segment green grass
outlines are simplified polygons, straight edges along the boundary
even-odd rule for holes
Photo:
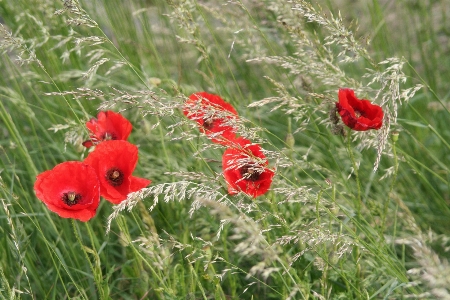
[[[448,240],[450,236],[449,154],[450,140],[447,79],[450,71],[449,51],[448,10],[444,1],[359,1],[320,1],[309,8],[301,1],[293,1],[312,11],[314,22],[307,22],[302,13],[283,1],[128,1],[111,0],[81,1],[84,11],[53,14],[63,3],[43,0],[0,1],[0,13],[5,32],[12,32],[14,38],[2,38],[0,98],[0,299],[368,299],[437,298],[450,295]],[[37,199],[33,190],[36,175],[66,160],[82,160],[88,152],[79,145],[88,135],[85,122],[96,115],[99,107],[121,112],[134,125],[129,141],[139,146],[139,161],[135,175],[153,180],[147,195],[128,212],[102,200],[95,218],[86,223],[60,218]],[[269,193],[257,198],[227,195],[226,183],[220,175],[223,147],[214,147],[180,111],[184,100],[197,90],[219,94],[236,108],[243,120],[241,133],[262,145],[276,174]],[[398,107],[398,121],[390,126],[377,172],[373,171],[377,155],[376,131],[342,137],[332,134],[329,113],[340,87],[359,89],[357,95],[381,103],[382,97],[398,88],[402,90],[424,85],[411,99]],[[381,73],[395,63],[378,64],[391,57],[405,58],[402,71],[407,81],[383,88],[384,81],[367,86],[377,72]],[[317,22],[319,17],[330,20],[330,10],[355,37],[357,41],[348,48],[343,34],[333,36],[337,39],[325,46],[325,38],[332,34],[331,23]],[[256,101],[272,97],[267,105],[255,106]],[[383,108],[393,116],[394,107],[391,102]],[[70,125],[62,130],[48,130],[59,125]],[[359,20],[359,29],[350,25],[353,20]],[[345,55],[356,60],[341,63]],[[400,133],[394,144],[392,132]],[[92,69],[102,58],[109,59]],[[85,22],[77,27],[72,21]],[[285,140],[294,137],[294,145]]]

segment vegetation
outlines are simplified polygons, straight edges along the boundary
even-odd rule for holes
[[[419,299],[450,299],[450,166],[449,91],[447,81],[450,75],[450,8],[446,0],[384,1],[293,1],[110,0],[17,0],[0,2],[1,27],[0,132],[0,299]],[[117,206],[102,199],[96,217],[87,222],[61,218],[50,210],[36,197],[33,187],[37,175],[65,161],[82,161],[90,151],[81,145],[90,136],[85,124],[101,110],[120,112],[134,125],[129,141],[140,148],[135,175],[153,181],[148,187],[131,195]],[[238,134],[261,146],[275,175],[269,192],[254,199],[243,193],[228,195],[221,164],[226,146],[214,143],[181,111],[190,94],[201,91],[216,94],[232,104],[240,116],[233,125]],[[358,96],[383,107],[384,117],[382,129],[357,132],[345,127],[334,110],[339,88],[352,88]]]

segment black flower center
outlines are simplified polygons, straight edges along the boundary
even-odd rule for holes
[[[117,168],[112,168],[106,172],[106,179],[110,185],[114,186],[118,186],[122,184],[124,179],[124,175],[122,171]]]
[[[107,132],[106,132],[101,136],[101,140],[105,141],[110,140],[116,140],[117,138],[115,134]]]
[[[75,204],[79,203],[82,197],[81,194],[70,191],[71,192],[63,193],[62,198],[62,200],[66,205],[71,206],[75,205]]]
[[[253,181],[257,181],[261,175],[254,166],[250,165],[245,165],[239,169],[240,173],[244,179],[245,180]]]
[[[203,122],[203,127],[207,130],[211,130],[213,126],[214,120],[213,118],[207,118],[209,119],[204,119]]]

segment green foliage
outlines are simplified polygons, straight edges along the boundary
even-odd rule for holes
[[[322,6],[305,1],[130,1],[108,0],[82,1],[17,0],[0,2],[1,32],[0,135],[0,299],[356,299],[431,298],[448,297],[450,282],[448,243],[450,239],[448,89],[448,9],[443,1],[319,1]],[[150,186],[115,207],[102,200],[96,217],[86,223],[60,218],[35,197],[33,186],[36,175],[66,160],[82,160],[89,152],[80,145],[89,136],[84,124],[101,109],[119,111],[134,124],[130,141],[139,146],[138,176],[153,180]],[[235,125],[239,133],[262,146],[276,175],[269,194],[253,199],[242,194],[230,196],[221,174],[222,146],[214,145],[180,111],[189,94],[202,90],[221,95],[235,107],[241,118]],[[353,88],[360,96],[381,104],[389,117],[379,132],[354,132],[334,129],[329,117],[340,87]]]

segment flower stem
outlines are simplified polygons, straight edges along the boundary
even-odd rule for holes
[[[392,148],[394,159],[394,172],[392,180],[390,186],[388,194],[384,202],[382,218],[381,226],[380,231],[380,235],[382,235],[385,229],[388,210],[389,205],[391,197],[397,177],[398,173],[398,159],[396,151],[396,142],[398,138],[398,133],[395,133],[395,135],[393,135],[392,141]]]
[[[355,176],[357,187],[357,195],[355,203],[356,213],[356,218],[355,229],[356,239],[359,240],[359,229],[361,217],[361,207],[362,203],[361,190],[361,186],[359,176],[358,168],[353,151],[351,147],[351,128],[347,132],[347,149],[352,165],[353,169],[353,173]],[[359,292],[361,291],[362,281],[362,273],[360,261],[361,257],[359,246],[356,246],[354,252],[354,256],[356,267],[356,275],[355,273],[356,281],[356,286]]]
[[[353,172],[355,176],[357,187],[357,197],[355,203],[356,210],[357,214],[357,218],[358,222],[360,220],[361,210],[361,204],[362,200],[361,195],[361,189],[358,170],[358,167],[356,163],[352,148],[351,147],[351,129],[349,129],[347,133],[347,150],[350,157],[351,163],[352,161]]]
[[[75,236],[86,258],[87,262],[88,262],[93,276],[96,284],[99,295],[99,299],[108,299],[105,296],[101,280],[102,276],[96,276],[98,275],[90,259],[86,250],[86,245],[85,247],[83,243],[78,232],[78,229],[75,223],[75,219],[72,219],[72,224]],[[91,251],[89,248],[88,249]]]

